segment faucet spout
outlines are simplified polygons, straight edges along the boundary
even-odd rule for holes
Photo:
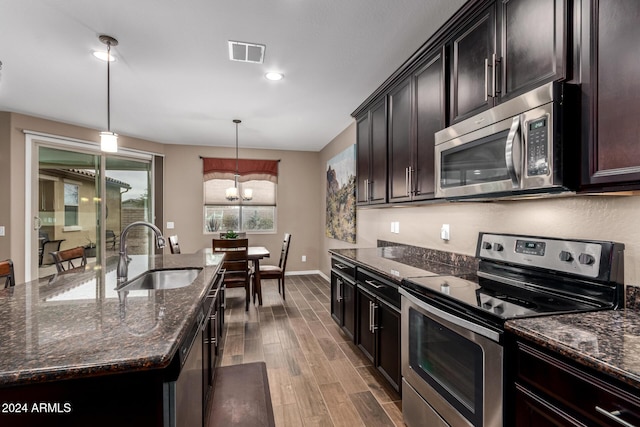
[[[145,226],[151,229],[155,233],[156,247],[159,248],[164,248],[166,243],[161,231],[158,227],[151,223],[143,221],[136,221],[126,226],[122,231],[120,237],[119,259],[117,269],[117,283],[120,285],[127,280],[128,272],[128,261],[126,241],[130,229],[136,226]]]

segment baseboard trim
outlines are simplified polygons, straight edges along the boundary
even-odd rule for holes
[[[323,273],[319,270],[309,270],[305,271],[286,271],[285,276],[306,275],[316,274],[322,276],[326,281],[330,281],[329,277],[328,277]]]

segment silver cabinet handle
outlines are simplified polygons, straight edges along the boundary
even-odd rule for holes
[[[366,179],[365,182],[365,201],[367,201],[367,203],[370,199],[369,179]]]
[[[334,266],[341,270],[345,269],[348,267],[346,266],[345,265],[336,263]]]
[[[625,427],[637,427],[632,424],[618,417],[623,413],[621,411],[617,410],[612,411],[610,412],[598,406],[595,406],[596,411],[601,414]]]
[[[374,281],[370,280],[365,280],[365,283],[377,289],[384,287],[384,285],[377,285]]]
[[[413,169],[411,166],[408,168],[409,172],[409,195],[416,193],[415,189],[414,191],[413,176]]]
[[[497,83],[496,74],[496,63],[500,61],[499,60],[498,61],[495,53],[493,53],[492,56],[492,94],[491,96],[495,98],[497,93],[496,88]]]
[[[505,157],[507,169],[509,175],[511,179],[513,188],[519,188],[519,172],[516,168],[514,152],[514,143],[516,140],[520,126],[520,115],[513,118],[511,127],[509,132],[507,138],[505,146]]]
[[[373,302],[371,301],[369,301],[369,330],[372,334],[373,332],[373,312],[372,314],[373,306]]]
[[[336,298],[337,302],[341,302],[343,300],[342,293],[342,280],[338,278],[336,280],[337,290],[337,294]]]
[[[409,195],[409,167],[405,168],[405,192],[408,197]]]
[[[489,89],[488,85],[489,73],[488,67],[489,69],[489,62],[488,58],[485,58],[484,63],[485,74],[484,97],[485,102],[487,102],[489,97]]]
[[[371,332],[375,334],[375,330],[378,329],[378,328],[375,321],[375,316],[378,305],[375,304],[375,302],[372,302],[371,324]]]

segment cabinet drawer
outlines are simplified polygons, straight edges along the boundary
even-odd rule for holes
[[[341,273],[342,275],[355,280],[355,265],[351,264],[340,258],[332,257],[331,261],[331,265],[332,269],[336,271]]]
[[[360,286],[386,301],[393,306],[399,309],[400,307],[400,295],[398,292],[398,285],[391,282],[369,272],[359,268],[357,272],[357,281]]]
[[[558,403],[559,407],[563,408],[588,424],[617,427],[628,425],[640,426],[640,400],[635,393],[628,392],[610,382],[594,376],[576,367],[520,342],[517,351],[517,382],[542,393]]]

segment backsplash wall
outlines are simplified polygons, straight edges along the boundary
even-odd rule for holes
[[[582,239],[608,240],[625,243],[625,284],[640,286],[640,221],[638,214],[640,210],[640,196],[610,196],[578,196],[512,201],[480,202],[445,202],[419,206],[376,208],[359,208],[357,212],[357,243],[353,245],[323,236],[323,247],[320,251],[326,256],[321,265],[322,273],[329,275],[330,265],[327,251],[332,248],[359,247],[376,247],[378,240],[394,242],[471,256],[474,256],[478,233],[481,231]],[[355,142],[355,125],[351,125],[322,150],[320,158],[322,163]],[[450,224],[450,240],[446,242],[440,239],[441,224]],[[399,233],[390,233],[390,222],[400,222]],[[323,212],[325,207],[326,185],[321,190]],[[323,229],[325,218],[324,213],[321,219]],[[632,293],[636,296],[636,289],[629,289]]]

